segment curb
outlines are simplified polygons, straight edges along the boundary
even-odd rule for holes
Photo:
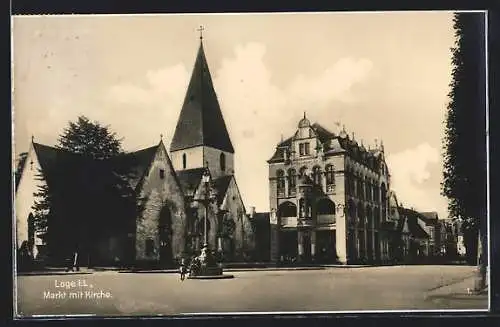
[[[43,276],[62,275],[86,275],[93,274],[93,272],[56,272],[58,271],[54,272],[47,271],[49,272],[31,272],[17,273],[17,276]]]
[[[468,293],[469,286],[473,285],[474,281],[474,275],[469,275],[459,280],[452,281],[448,283],[434,288],[428,291],[429,292],[425,297],[430,300],[437,299],[444,299],[467,300],[488,300],[488,291],[485,292],[483,291],[479,293]]]
[[[233,279],[234,277],[234,275],[226,274],[222,274],[224,275],[206,276],[188,276],[185,278],[192,280],[207,280],[224,279]]]
[[[474,278],[476,276],[473,274],[457,279],[451,281],[434,287],[427,290],[427,292],[433,292],[442,289],[442,288],[452,286],[458,284],[467,280],[468,279]]]
[[[138,270],[131,269],[115,268],[111,267],[107,268],[101,267],[99,268],[92,268],[85,271],[75,272],[66,272],[63,270],[52,270],[32,272],[22,272],[17,273],[17,276],[33,276],[56,275],[86,274],[91,274],[99,272],[135,273],[178,273],[178,269],[155,269],[145,270],[137,269]],[[317,266],[276,267],[242,267],[228,268],[222,267],[224,271],[231,272],[260,271],[294,271],[317,270],[322,270],[334,268],[348,269],[367,268],[386,267],[384,266],[356,265],[319,265]]]

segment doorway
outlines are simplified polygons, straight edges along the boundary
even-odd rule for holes
[[[309,231],[304,231],[303,234],[302,242],[303,248],[303,261],[306,262],[310,262],[312,258],[311,253],[311,236]]]
[[[167,266],[172,264],[173,257],[172,252],[172,233],[171,224],[172,226],[171,218],[171,214],[170,210],[168,206],[164,206],[160,212],[159,223],[159,260],[161,266]]]

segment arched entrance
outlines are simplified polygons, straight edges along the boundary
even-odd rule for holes
[[[172,225],[171,214],[170,210],[168,206],[164,206],[160,211],[159,222],[158,229],[159,227],[159,260],[161,265],[167,265],[171,264],[173,260],[172,249]]]
[[[297,209],[296,205],[289,201],[287,201],[279,205],[278,212],[278,217],[297,217]]]

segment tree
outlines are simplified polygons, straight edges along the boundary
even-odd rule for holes
[[[35,195],[37,199],[34,209],[39,230],[48,232],[51,240],[57,238],[56,243],[67,247],[66,251],[80,251],[79,257],[88,259],[89,265],[99,240],[118,233],[125,233],[132,229],[141,205],[128,181],[131,174],[130,167],[134,164],[124,154],[121,147],[121,141],[107,126],[103,126],[98,122],[93,122],[81,115],[76,122],[70,122],[61,135],[57,147],[61,150],[55,165],[49,170],[45,169],[39,177],[40,181],[50,181],[49,185],[41,183]],[[57,221],[55,230],[46,227],[51,226],[51,221]]]
[[[34,193],[35,198],[35,202],[32,208],[34,211],[34,215],[35,229],[39,238],[46,241],[48,236],[48,223],[50,214],[53,207],[53,194],[49,188],[46,182],[44,175],[39,171],[36,179],[41,182],[38,187],[38,191]]]
[[[484,31],[484,15],[480,13],[456,13],[453,19],[456,39],[455,45],[452,49],[452,62],[453,66],[451,88],[449,95],[450,101],[447,107],[445,133],[443,142],[444,152],[444,164],[442,192],[449,200],[448,210],[451,216],[462,220],[462,229],[467,256],[470,263],[477,263],[479,276],[476,289],[484,288],[486,279],[486,232],[486,143],[485,106],[486,102],[485,81],[486,74]]]
[[[59,138],[59,143],[58,148],[77,154],[81,154],[89,156],[94,159],[107,159],[122,153],[121,140],[117,138],[116,133],[110,131],[109,126],[103,126],[97,122],[91,122],[86,116],[79,116],[77,122],[69,122],[69,127],[67,127]]]

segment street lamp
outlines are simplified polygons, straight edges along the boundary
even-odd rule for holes
[[[204,183],[205,189],[204,199],[203,202],[205,207],[204,228],[204,242],[203,247],[208,249],[208,210],[211,199],[210,196],[210,183],[211,177],[209,172],[207,168],[202,177],[202,182]]]
[[[205,192],[204,196],[195,200],[203,203],[205,207],[204,228],[204,243],[200,255],[196,257],[191,269],[189,278],[230,278],[234,277],[231,275],[223,275],[222,268],[217,265],[216,260],[209,248],[208,239],[208,222],[209,206],[212,201],[215,200],[215,192],[211,192],[210,184],[211,180],[210,172],[209,172],[208,167],[202,175],[202,181],[204,184]]]

